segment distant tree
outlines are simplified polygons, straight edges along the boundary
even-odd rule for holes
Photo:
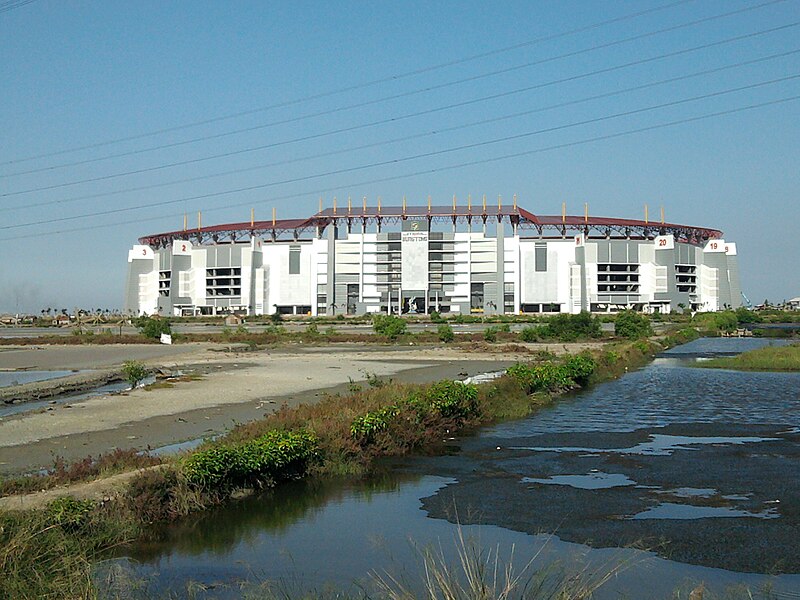
[[[391,339],[395,339],[406,332],[406,322],[403,318],[391,315],[375,314],[372,319],[373,323],[373,328],[377,334],[385,335]]]
[[[618,313],[615,319],[615,335],[629,339],[638,339],[652,335],[653,331],[650,321],[646,315],[630,310],[626,310]]]
[[[125,378],[131,386],[131,388],[134,388],[148,376],[149,372],[145,365],[139,361],[132,360],[123,362],[122,371]]]
[[[445,343],[452,342],[455,336],[452,328],[449,324],[443,323],[438,326],[437,331],[438,336],[440,340]]]
[[[161,334],[171,334],[170,322],[165,319],[145,317],[142,317],[136,320],[136,325],[145,337],[156,339],[160,338]]]

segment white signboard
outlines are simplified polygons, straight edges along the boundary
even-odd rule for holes
[[[174,240],[172,246],[172,255],[191,256],[192,246],[191,242],[184,240]]]
[[[730,246],[722,239],[712,239],[707,242],[703,252],[710,253],[726,253],[726,246]]]
[[[655,249],[658,250],[670,250],[674,249],[674,235],[660,235],[655,237],[654,241]]]
[[[253,236],[250,241],[251,243],[251,250],[255,252],[261,252],[262,250],[262,246],[263,242],[260,238]]]
[[[402,288],[408,290],[427,290],[428,284],[428,243],[429,235],[427,231],[402,231],[401,236],[402,270],[401,281]]]
[[[575,243],[575,245],[579,247],[585,245],[585,238],[584,234],[579,234],[574,237]]]
[[[724,245],[726,254],[730,256],[736,256],[737,254],[736,244],[731,242],[726,242]]]
[[[132,262],[134,260],[142,260],[147,259],[151,260],[154,258],[154,254],[153,250],[149,246],[143,245],[134,245],[132,249],[129,251],[128,258],[128,262]]]

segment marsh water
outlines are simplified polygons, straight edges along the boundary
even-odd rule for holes
[[[153,531],[155,540],[124,549],[124,557],[104,564],[105,569],[122,564],[145,582],[149,594],[185,595],[190,581],[197,597],[239,597],[238,583],[271,581],[292,595],[311,590],[337,589],[352,592],[373,586],[375,576],[388,573],[414,587],[421,582],[420,552],[432,547],[455,565],[458,533],[486,550],[498,549],[502,559],[522,569],[535,556],[527,572],[580,573],[591,580],[613,571],[613,576],[595,593],[594,598],[669,598],[700,583],[721,594],[733,586],[770,590],[773,598],[800,598],[800,373],[750,373],[696,368],[696,362],[712,355],[734,354],[768,342],[750,339],[701,339],[667,352],[647,366],[616,380],[567,397],[528,418],[487,428],[471,436],[448,441],[446,454],[386,463],[376,476],[362,482],[296,482]]]

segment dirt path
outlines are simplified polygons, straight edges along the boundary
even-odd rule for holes
[[[8,417],[0,421],[0,475],[28,472],[51,466],[57,455],[71,461],[121,448],[156,448],[222,433],[235,424],[263,417],[283,404],[291,406],[316,401],[327,393],[347,393],[353,383],[364,382],[369,375],[409,382],[428,382],[446,378],[457,378],[500,369],[525,358],[526,354],[493,354],[465,352],[453,347],[343,346],[311,347],[299,346],[258,352],[222,353],[205,348],[186,354],[182,361],[176,355],[169,355],[165,366],[194,369],[205,374],[202,379],[177,383],[174,387],[149,391],[140,388],[130,393],[95,397],[72,405],[53,405],[42,411]],[[582,344],[530,345],[534,349],[548,349],[554,352],[577,351],[587,346]]]
[[[18,511],[44,508],[50,502],[62,496],[70,496],[79,500],[91,500],[98,502],[110,499],[124,492],[129,481],[138,474],[148,470],[161,468],[160,464],[149,468],[112,475],[93,481],[73,484],[27,494],[0,497],[0,510],[7,510]]]

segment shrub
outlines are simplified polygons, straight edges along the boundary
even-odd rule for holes
[[[362,439],[368,441],[372,439],[376,433],[387,430],[392,419],[398,415],[400,411],[397,406],[390,406],[378,410],[369,412],[363,416],[357,417],[353,420],[350,428],[350,432],[353,437]]]
[[[270,314],[270,321],[274,324],[280,324],[283,320],[283,318],[281,314],[276,310],[276,312]]]
[[[151,523],[174,516],[170,508],[177,485],[177,474],[172,470],[161,469],[142,472],[132,479],[126,490],[125,497],[126,504],[137,517],[144,523]]]
[[[593,374],[597,367],[596,361],[589,354],[577,354],[575,355],[570,355],[565,361],[563,365],[567,376],[580,385],[585,385],[588,381],[589,377]]]
[[[131,388],[134,388],[149,375],[149,371],[147,368],[142,362],[133,360],[123,362],[122,373],[128,383],[130,384]]]
[[[391,339],[395,339],[404,333],[405,333],[407,324],[403,318],[392,315],[375,314],[372,318],[373,328],[376,333],[383,335]]]
[[[576,377],[585,381],[594,372],[595,366],[594,360],[587,356],[578,355],[568,358],[566,362],[561,364],[551,362],[539,364],[526,364],[518,363],[507,369],[507,373],[518,382],[528,395],[537,392],[552,392],[572,388],[577,382]]]
[[[318,442],[316,436],[306,431],[271,430],[259,437],[237,445],[219,444],[192,454],[182,462],[182,471],[189,483],[201,488],[223,490],[244,485],[261,484],[293,476],[304,471],[308,462],[318,456]]]
[[[57,498],[49,503],[46,508],[46,513],[51,521],[68,531],[74,531],[81,528],[85,524],[91,513],[94,507],[94,503],[90,500],[78,500],[72,497],[65,496]]]
[[[442,323],[446,320],[440,315],[440,313],[436,311],[432,311],[430,314],[430,319],[432,323]]]
[[[137,326],[144,337],[155,339],[159,339],[162,334],[171,334],[171,327],[168,320],[158,318],[142,317],[136,321]]]
[[[497,333],[498,331],[496,327],[492,326],[486,328],[483,335],[485,342],[496,342],[497,338]]]
[[[532,326],[526,326],[521,330],[520,334],[520,338],[525,342],[536,342],[540,339],[539,328]]]
[[[550,318],[545,326],[540,331],[543,337],[554,338],[564,342],[573,341],[582,338],[596,338],[601,336],[601,324],[599,318],[593,316],[589,313],[584,311],[578,314],[574,314],[561,313]]]
[[[762,322],[762,317],[758,314],[744,307],[738,307],[734,312],[739,324],[754,323],[758,323]]]
[[[448,343],[453,341],[455,336],[452,328],[449,324],[443,323],[438,326],[437,331],[438,337],[440,341],[444,343]]]
[[[432,409],[438,412],[444,417],[459,418],[466,418],[477,413],[477,387],[472,384],[466,384],[456,381],[444,380],[433,384],[425,391],[424,397]]]
[[[631,310],[627,310],[617,313],[615,320],[615,335],[633,340],[653,335],[652,327],[647,316]]]

